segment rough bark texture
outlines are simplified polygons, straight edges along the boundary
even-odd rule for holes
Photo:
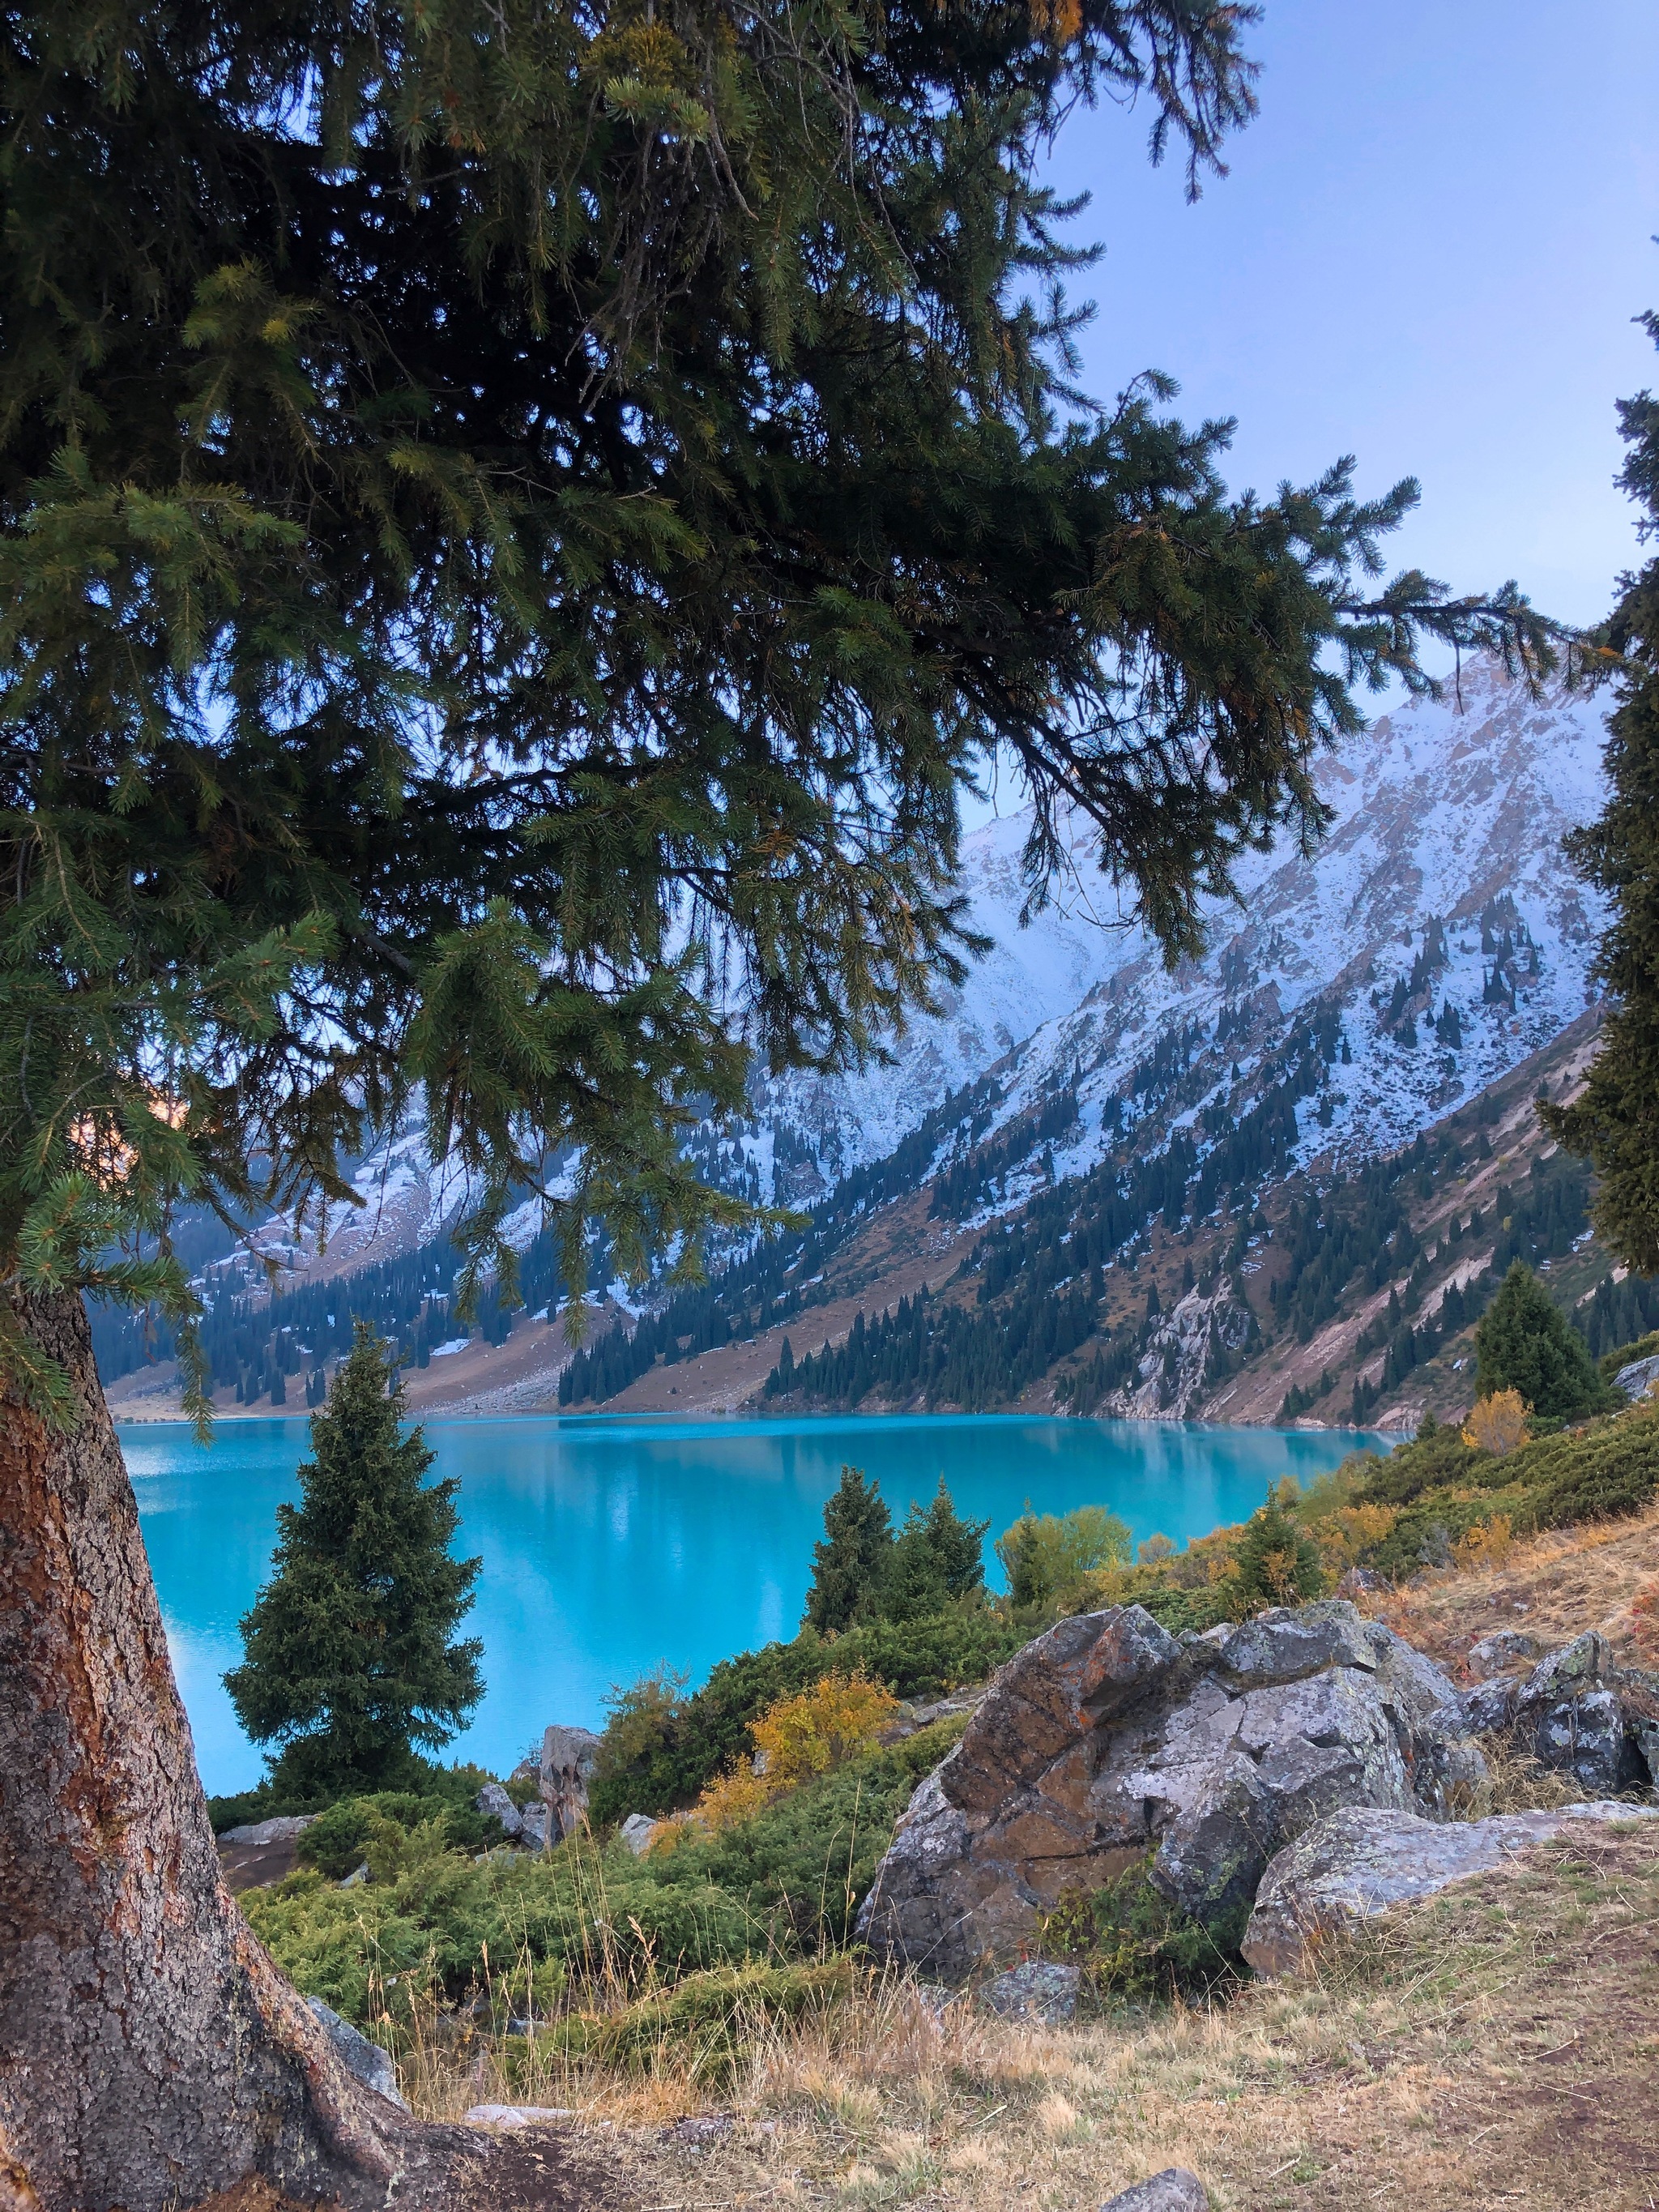
[[[423,2129],[350,2079],[310,2012],[255,1941],[222,1882],[126,1473],[98,1381],[79,1297],[12,1301],[21,1324],[73,1374],[82,1416],[72,1437],[57,1437],[13,1400],[0,1395],[0,2212],[173,2212],[260,2175],[291,2198],[368,2203],[427,2198],[441,2168],[476,2148],[459,2131]]]

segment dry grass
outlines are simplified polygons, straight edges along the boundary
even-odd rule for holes
[[[1635,1662],[1630,1603],[1642,1585],[1659,1575],[1659,1505],[1639,1517],[1557,1531],[1514,1543],[1500,1564],[1421,1577],[1370,1608],[1411,1642],[1455,1671],[1473,1643],[1500,1629],[1523,1629],[1548,1650],[1591,1627],[1600,1628],[1627,1664]]]
[[[1171,2162],[1203,2175],[1220,2212],[1383,2206],[1426,2212],[1499,2205],[1534,2212],[1636,2212],[1659,2201],[1659,2109],[1652,2095],[1659,2033],[1659,1841],[1634,1828],[1592,1829],[1334,1947],[1307,1978],[1249,1990],[1226,2008],[1112,2018],[1054,2032],[1000,2022],[954,2005],[940,2019],[902,1982],[878,1984],[854,2004],[791,2033],[761,2038],[719,2101],[730,2125],[701,2139],[672,2123],[708,2103],[665,2063],[647,2081],[604,2081],[552,2068],[536,2081],[537,2101],[577,2106],[576,2139],[614,2160],[615,2203],[642,2212],[720,2212],[763,2205],[894,2206],[1090,2212],[1116,2190]],[[410,2081],[419,2104],[449,2115],[476,2100],[530,2100],[531,2080],[510,2089],[489,2057],[438,2097],[439,2080]]]

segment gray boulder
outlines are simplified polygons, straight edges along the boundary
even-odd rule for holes
[[[1030,1947],[1042,1916],[1066,1892],[1097,1888],[1151,1853],[1152,1878],[1174,1902],[1212,1926],[1237,1925],[1273,1852],[1334,1808],[1360,1802],[1446,1819],[1459,1791],[1485,1774],[1450,1680],[1382,1625],[1366,1622],[1344,1601],[1267,1614],[1223,1633],[1174,1639],[1138,1606],[1066,1620],[1016,1655],[996,1675],[958,1746],[917,1790],[860,1911],[857,1933],[873,1948],[946,1981],[962,1982],[981,1960],[1004,1960]]]
[[[1510,1723],[1541,1765],[1571,1773],[1585,1791],[1608,1797],[1649,1784],[1653,1777],[1644,1747],[1649,1699],[1635,1680],[1616,1668],[1607,1640],[1592,1630],[1539,1662],[1520,1688]]]
[[[1075,2019],[1081,1982],[1081,1970],[1074,1965],[1032,1960],[1002,1973],[986,1984],[978,1993],[979,2004],[1000,2017],[1038,2021],[1048,2026],[1066,2025]]]
[[[1202,2182],[1189,2170],[1172,2166],[1115,2196],[1100,2208],[1100,2212],[1208,2212],[1210,2199]]]
[[[1478,1681],[1485,1681],[1508,1673],[1539,1657],[1539,1645],[1535,1638],[1522,1631],[1502,1631],[1480,1639],[1472,1645],[1467,1656],[1469,1669]]]
[[[641,1856],[648,1850],[659,1823],[647,1815],[635,1812],[622,1823],[618,1832],[621,1839],[634,1856]]]
[[[356,2080],[406,2112],[410,2108],[398,2089],[394,2064],[389,2054],[359,2032],[319,1998],[313,1996],[305,2001],[329,2038],[337,2055]]]
[[[1493,1817],[1480,1821],[1437,1824],[1399,1809],[1352,1806],[1328,1815],[1275,1855],[1262,1879],[1241,1948],[1255,1972],[1268,1977],[1292,1971],[1302,1963],[1310,1945],[1348,1924],[1435,1893],[1463,1879],[1512,1865],[1527,1845],[1553,1841],[1577,1821],[1659,1819],[1659,1810],[1605,1801]]]
[[[1522,1683],[1513,1676],[1481,1682],[1461,1694],[1460,1704],[1465,1724],[1471,1735],[1482,1735],[1512,1726],[1521,1692]]]
[[[1614,1377],[1615,1386],[1632,1399],[1640,1399],[1652,1394],[1656,1385],[1659,1383],[1659,1355],[1633,1362],[1619,1370]]]
[[[550,1816],[545,1841],[555,1844],[578,1832],[586,1821],[589,1788],[601,1739],[593,1732],[579,1727],[554,1724],[545,1729],[540,1761],[539,1791]]]
[[[318,1816],[313,1814],[294,1816],[275,1816],[256,1823],[246,1824],[221,1831],[215,1840],[221,1844],[261,1846],[295,1839],[309,1827]]]
[[[523,1816],[501,1784],[492,1781],[484,1784],[474,1799],[475,1809],[482,1815],[496,1819],[508,1839],[519,1838],[523,1831]]]

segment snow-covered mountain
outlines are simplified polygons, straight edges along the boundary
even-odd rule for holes
[[[812,1206],[811,1259],[789,1298],[815,1306],[846,1276],[845,1314],[818,1322],[827,1336],[900,1293],[886,1279],[908,1255],[935,1285],[970,1255],[986,1224],[1111,1158],[1117,1175],[1181,1156],[1186,1177],[1248,1127],[1208,1185],[1209,1199],[1312,1169],[1346,1169],[1398,1148],[1492,1087],[1572,1030],[1581,1058],[1601,907],[1564,860],[1564,835],[1596,815],[1602,794],[1603,702],[1555,691],[1537,701],[1487,663],[1467,672],[1457,696],[1404,706],[1318,769],[1332,825],[1310,858],[1287,843],[1243,864],[1237,899],[1212,907],[1206,952],[1172,970],[1095,867],[1082,858],[1048,907],[1024,927],[1025,815],[991,822],[965,841],[963,890],[991,950],[941,1007],[896,1042],[891,1060],[843,1079],[757,1079],[745,1116],[696,1130],[688,1147],[702,1173],[753,1199]],[[426,1251],[417,1267],[380,1268],[376,1324],[420,1346],[447,1314],[442,1238],[467,1203],[465,1178],[452,1165],[432,1169],[416,1118],[356,1167],[362,1206],[335,1208],[325,1249],[280,1219],[204,1270],[212,1305],[233,1316],[263,1308],[270,1257],[295,1290]],[[720,1345],[758,1329],[756,1376],[719,1378],[719,1402],[735,1402],[766,1376],[764,1300],[783,1291],[760,1285],[740,1249],[715,1322],[684,1317],[678,1338]],[[557,1268],[546,1253],[530,1261],[532,1301],[548,1319],[501,1355],[528,1364],[514,1389],[546,1393],[572,1355],[554,1322]],[[262,1376],[275,1360],[252,1322],[234,1361]],[[612,1301],[633,1314],[663,1302],[611,1283]],[[514,1242],[529,1248],[541,1221],[533,1202],[515,1220]],[[871,1224],[896,1206],[908,1224],[895,1244]],[[1276,1378],[1248,1418],[1272,1418],[1286,1388]],[[145,1356],[123,1345],[115,1372]]]
[[[915,1020],[887,1062],[848,1077],[756,1079],[751,1114],[736,1127],[700,1131],[693,1148],[705,1173],[757,1199],[800,1203],[823,1193],[851,1170],[885,1158],[949,1097],[994,1070],[1003,1093],[990,1133],[1060,1088],[1075,1087],[1078,1119],[1048,1151],[1057,1173],[1091,1167],[1106,1147],[1105,1125],[1135,1117],[1137,1072],[1172,1040],[1217,1057],[1234,1104],[1310,1017],[1337,1023],[1341,1045],[1324,1090],[1302,1103],[1299,1160],[1364,1158],[1406,1140],[1555,1037],[1585,1007],[1601,907],[1564,862],[1561,839],[1601,805],[1603,704],[1557,690],[1535,702],[1491,663],[1477,663],[1443,701],[1411,702],[1321,764],[1316,781],[1334,818],[1311,860],[1285,848],[1246,858],[1237,900],[1212,905],[1208,951],[1173,971],[1092,863],[1082,856],[1047,908],[1022,927],[1026,812],[993,821],[965,839],[963,884],[974,925],[993,945],[936,1016]],[[333,1209],[324,1267],[342,1273],[439,1237],[467,1201],[464,1176],[428,1164],[418,1119],[374,1150],[355,1175],[364,1206]],[[276,1220],[252,1242],[258,1251],[308,1272],[318,1267],[313,1240]],[[1048,1170],[1047,1158],[1004,1177],[995,1210],[1012,1209]],[[515,1224],[515,1243],[527,1243],[540,1223],[533,1204]],[[251,1255],[239,1255],[227,1272],[253,1279]],[[1177,1118],[1190,1123],[1209,1101],[1200,1097]]]
[[[1133,1116],[1135,1071],[1163,1041],[1200,1031],[1212,1047],[1230,1041],[1243,1083],[1309,1018],[1335,1018],[1341,1042],[1326,1091],[1304,1103],[1300,1158],[1353,1159],[1389,1149],[1472,1096],[1558,1035],[1587,1005],[1601,905],[1565,862],[1561,838],[1600,809],[1605,702],[1555,690],[1537,702],[1484,661],[1465,672],[1456,696],[1407,704],[1321,764],[1316,781],[1334,819],[1312,859],[1283,848],[1246,859],[1237,899],[1212,907],[1207,953],[1170,972],[1144,929],[1125,920],[1112,886],[1085,860],[1048,909],[1022,929],[1020,855],[1030,817],[996,820],[965,841],[965,882],[975,923],[995,945],[938,1017],[916,1023],[890,1064],[835,1081],[791,1079],[767,1087],[762,1116],[811,1141],[826,1179],[886,1153],[951,1093],[994,1066],[1006,1092],[998,1119],[1009,1121],[1049,1091],[1075,1081],[1079,1119],[1054,1156],[1058,1171],[1091,1165],[1102,1151],[1102,1115],[1120,1097]]]

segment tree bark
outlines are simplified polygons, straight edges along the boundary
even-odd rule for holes
[[[81,1418],[72,1435],[58,1436],[15,1400],[0,1395],[0,2212],[175,2212],[257,2176],[292,2198],[364,2205],[416,2200],[477,2139],[416,2124],[347,2073],[308,2008],[275,1968],[224,1887],[125,1469],[96,1373],[87,1320],[78,1295],[11,1298],[16,1319],[73,1376]]]

